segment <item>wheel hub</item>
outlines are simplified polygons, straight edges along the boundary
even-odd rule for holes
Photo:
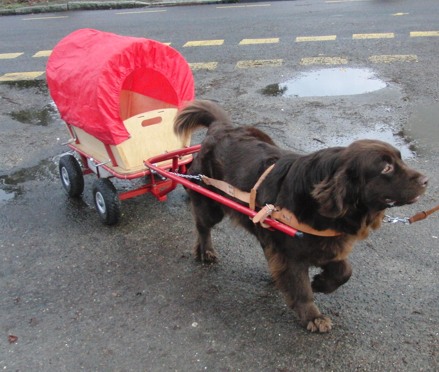
[[[99,212],[100,213],[104,215],[106,212],[106,207],[104,198],[102,194],[99,191],[95,193],[96,206]]]
[[[63,167],[61,170],[61,174],[62,180],[66,187],[70,187],[70,180],[67,169]]]

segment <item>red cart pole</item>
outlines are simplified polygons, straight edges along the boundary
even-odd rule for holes
[[[202,145],[196,145],[191,147],[190,147],[154,157],[145,161],[145,165],[151,170],[182,185],[187,188],[199,193],[224,205],[248,216],[252,219],[257,213],[257,212],[245,206],[203,187],[165,169],[158,167],[156,164],[172,158],[177,159],[182,156],[195,153],[199,151]],[[273,228],[293,237],[299,237],[303,236],[303,233],[291,227],[273,219],[267,218],[263,222]]]

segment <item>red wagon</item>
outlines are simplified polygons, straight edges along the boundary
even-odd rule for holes
[[[82,194],[84,189],[83,174],[94,173],[98,176],[93,186],[94,203],[103,222],[110,225],[118,222],[120,215],[120,201],[149,192],[164,200],[172,182],[157,177],[151,179],[151,172],[144,164],[145,159],[186,147],[190,143],[184,143],[172,132],[173,121],[178,109],[185,103],[194,99],[194,84],[191,69],[183,57],[173,48],[153,40],[122,36],[90,29],[82,29],[68,35],[56,45],[48,61],[46,74],[50,93],[71,136],[68,145],[72,151],[60,157],[59,168],[62,183],[69,196],[76,197]],[[112,177],[127,180],[144,180],[142,184],[124,192],[118,192],[111,181]],[[178,170],[184,173],[193,155],[179,157]],[[168,170],[171,162],[163,161],[160,166]]]
[[[256,212],[237,202],[203,187],[183,177],[200,145],[190,146],[190,138],[185,142],[173,133],[173,122],[179,108],[194,98],[194,82],[190,67],[183,57],[171,47],[153,40],[122,36],[90,29],[81,29],[67,36],[56,45],[48,61],[46,73],[49,90],[71,137],[67,144],[71,150],[60,157],[59,169],[62,185],[70,197],[79,197],[84,191],[84,175],[92,173],[98,176],[93,185],[93,196],[96,209],[103,223],[110,225],[117,223],[120,218],[120,201],[146,193],[151,193],[163,202],[167,194],[181,184],[253,218]],[[126,191],[118,191],[112,182],[113,178],[125,180],[141,180],[140,184]],[[294,229],[270,218],[263,221],[270,226],[293,236],[298,232]]]

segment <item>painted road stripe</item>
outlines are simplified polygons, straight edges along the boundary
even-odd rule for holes
[[[22,51],[21,53],[6,53],[0,54],[0,59],[13,59],[18,57],[22,55],[23,55]]]
[[[268,7],[272,5],[270,4],[255,4],[251,5],[236,5],[222,6],[218,6],[215,8],[220,9],[239,8],[243,8],[258,7]]]
[[[418,58],[417,55],[375,55],[369,57],[369,61],[373,63],[385,63],[404,62],[418,62]]]
[[[344,65],[348,63],[348,59],[344,57],[310,57],[306,58],[302,58],[300,62],[301,65]],[[375,55],[368,58],[370,62],[375,63],[419,62],[417,55]],[[246,60],[238,61],[235,68],[247,69],[245,68],[266,67],[280,67],[283,63],[283,59],[273,59],[271,60]],[[35,79],[43,75],[45,71],[35,71],[33,72],[27,72],[7,73],[1,76],[0,77],[0,82],[9,81],[30,80]],[[205,62],[203,63],[189,63],[190,68],[193,70],[215,70],[218,66],[218,62]]]
[[[143,11],[134,11],[120,12],[114,13],[117,15],[122,15],[135,14],[150,13],[154,13],[165,12],[168,10],[145,10]]]
[[[413,32],[410,32],[410,37],[435,37],[439,36],[439,31],[417,31]]]
[[[304,42],[323,41],[332,41],[336,40],[337,35],[328,35],[324,36],[308,36],[296,37],[295,41],[298,42]]]
[[[333,4],[338,3],[342,3],[357,2],[361,2],[370,1],[368,0],[328,0],[324,2],[330,4],[335,3]]]
[[[391,15],[393,16],[402,16],[409,15],[409,13],[408,13],[398,12],[400,13],[395,13]]]
[[[53,50],[42,50],[44,51],[40,51],[34,54],[32,57],[38,58],[43,57],[49,57],[51,55],[52,51]]]
[[[240,69],[259,67],[277,67],[282,65],[283,61],[282,59],[273,59],[269,60],[244,60],[240,61],[236,64],[236,68],[242,68]]]
[[[23,72],[11,73],[7,73],[1,76],[0,77],[0,81],[9,81],[30,80],[35,79],[38,77],[44,74],[44,71],[35,71],[33,72]]]
[[[377,39],[390,38],[394,38],[394,33],[373,33],[369,34],[354,34],[352,35],[352,39]]]
[[[68,16],[49,16],[47,17],[42,17],[28,18],[24,18],[21,20],[27,21],[42,20],[55,19],[59,19],[68,18]]]
[[[201,40],[199,41],[189,41],[184,44],[183,47],[190,47],[209,46],[219,46],[224,44],[224,40]]]
[[[348,63],[348,62],[347,58],[343,57],[308,57],[306,58],[302,58],[300,62],[301,65],[343,65]]]
[[[218,64],[218,62],[208,62],[204,63],[189,63],[190,68],[193,70],[214,70],[217,68]]]
[[[279,38],[265,38],[261,39],[244,39],[238,44],[241,45],[247,45],[260,44],[279,43]]]

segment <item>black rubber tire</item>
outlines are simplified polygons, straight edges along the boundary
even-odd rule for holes
[[[113,225],[119,222],[120,216],[120,201],[116,189],[110,180],[106,178],[99,178],[94,182],[93,187],[93,197],[96,209],[101,220],[104,224],[109,225]]]
[[[80,165],[78,161],[74,156],[69,154],[70,155],[64,155],[60,158],[59,163],[59,172],[62,185],[68,196],[73,198],[77,198],[83,193],[84,189],[84,179],[82,170]]]

